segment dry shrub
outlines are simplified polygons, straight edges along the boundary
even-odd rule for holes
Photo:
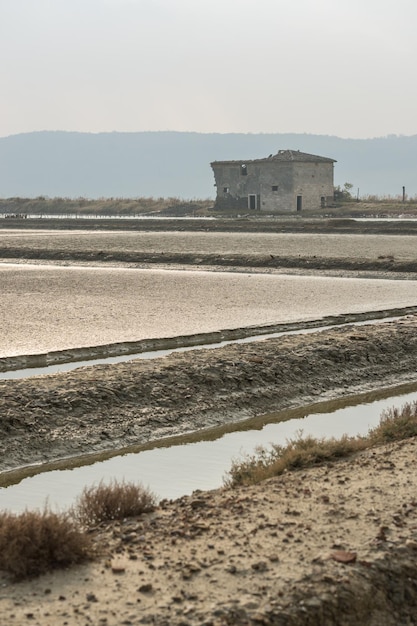
[[[345,435],[341,438],[319,439],[309,436],[303,438],[301,433],[294,439],[288,441],[286,446],[272,445],[270,449],[258,447],[254,455],[244,457],[239,460],[234,460],[224,480],[225,486],[233,488],[242,485],[254,484],[273,476],[281,475],[285,471],[304,468],[339,459],[373,446],[417,436],[417,401],[406,404],[400,409],[394,407],[382,413],[379,425],[369,431],[367,436],[349,437]]]
[[[341,458],[345,457],[364,448],[365,444],[363,439],[345,436],[340,439],[318,439],[312,436],[303,437],[300,433],[296,438],[288,441],[286,446],[272,445],[269,450],[263,447],[257,448],[255,455],[245,457],[241,460],[234,461],[224,481],[226,486],[233,487],[241,485],[254,484],[270,477],[280,475],[285,471],[310,467]]]
[[[151,492],[140,485],[131,483],[119,482],[115,480],[109,484],[105,484],[101,481],[98,486],[86,487],[78,498],[72,512],[73,516],[84,526],[92,526],[100,522],[137,516],[151,511],[155,508],[156,500],[155,496]]]
[[[67,566],[87,560],[92,555],[91,540],[68,515],[54,513],[46,509],[42,512],[36,511],[26,511],[20,514],[15,514],[4,512],[0,514],[0,569],[8,573],[16,580],[37,576],[53,569]]]
[[[279,460],[283,452],[284,448],[277,445],[272,445],[270,449],[260,446],[256,447],[254,455],[245,455],[239,459],[233,459],[231,467],[224,478],[224,483],[226,487],[236,487],[242,485],[254,484],[259,482],[272,475],[272,468]]]
[[[333,438],[325,439],[320,439],[310,436],[305,438],[299,437],[294,440],[290,440],[281,459],[282,470],[304,468],[345,457],[363,448],[362,440],[355,437],[349,437],[345,435],[338,439]]]
[[[369,437],[372,443],[385,443],[405,439],[410,437],[417,436],[417,401],[405,404],[400,409],[393,407],[384,411],[381,416],[379,425],[369,431]]]

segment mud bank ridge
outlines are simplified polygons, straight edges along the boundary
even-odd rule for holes
[[[42,353],[13,355],[15,356],[0,357],[0,372],[29,369],[40,369],[59,364],[75,362],[85,362],[113,357],[121,357],[159,351],[168,351],[180,348],[188,348],[239,340],[247,338],[281,333],[300,332],[312,329],[322,329],[326,327],[383,320],[387,318],[401,317],[417,314],[417,307],[411,306],[394,309],[326,316],[318,319],[258,326],[250,326],[232,329],[227,329],[211,332],[163,338],[157,338],[126,342],[122,342],[64,349]],[[39,372],[40,374],[49,372]]]
[[[65,373],[42,376],[21,380],[5,380],[0,383],[0,471],[26,465],[146,443],[164,438],[222,425],[281,410],[415,380],[417,371],[417,315],[408,315],[398,321],[359,327],[348,326],[310,334],[286,336],[247,344],[233,344],[214,350],[202,349],[190,352],[172,354],[153,360],[136,360],[121,364],[88,366]]]
[[[413,260],[405,261],[400,261],[390,257],[384,257],[376,259],[354,259],[308,256],[288,257],[270,254],[266,255],[234,254],[212,254],[202,253],[196,254],[160,252],[149,253],[116,251],[108,252],[37,249],[31,250],[25,249],[23,253],[26,262],[61,262],[98,264],[122,264],[140,267],[196,267],[221,270],[244,270],[248,268],[268,270],[290,270],[340,272],[368,273],[373,276],[390,274],[390,278],[414,279],[417,271],[417,261]],[[18,247],[0,248],[0,260],[5,261],[22,260],[22,249]]]

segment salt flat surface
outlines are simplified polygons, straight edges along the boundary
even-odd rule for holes
[[[314,319],[329,315],[385,309],[417,305],[417,281],[340,278],[329,277],[172,270],[150,270],[123,268],[76,267],[0,264],[0,310],[1,320],[0,357],[40,353],[56,350],[160,337],[168,337],[256,325],[267,325],[281,322]]]
[[[417,258],[416,236],[393,235],[310,233],[267,233],[193,232],[93,231],[29,230],[11,229],[0,231],[0,239],[2,247],[33,250],[44,249],[77,252],[84,251],[116,253],[125,252],[162,252],[200,254],[241,254],[246,252],[253,254],[295,257],[302,256],[316,256],[328,258],[359,258],[375,260],[381,256],[394,256],[396,260],[411,260]]]

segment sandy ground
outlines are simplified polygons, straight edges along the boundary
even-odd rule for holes
[[[73,626],[93,624],[110,626],[148,624],[172,626],[211,625],[345,625],[394,626],[415,624],[417,612],[417,513],[415,464],[417,441],[413,439],[368,451],[351,459],[304,471],[296,471],[252,487],[201,493],[172,502],[163,502],[154,513],[145,517],[101,526],[95,536],[102,555],[94,563],[41,577],[35,581],[12,584],[4,578],[0,590],[0,621],[6,625]]]
[[[126,520],[96,529],[95,538],[103,553],[94,563],[18,584],[2,577],[0,591],[0,623],[18,625],[32,623],[41,626],[92,624],[114,626],[121,624],[151,624],[180,626],[279,625],[403,626],[417,624],[417,515],[415,458],[417,442],[413,439],[368,451],[350,459],[305,471],[293,472],[253,487],[194,494],[173,502],[162,502],[154,513],[142,519]],[[412,314],[399,321],[366,327],[344,328],[252,344],[229,346],[220,350],[170,356],[154,362],[91,367],[71,373],[0,383],[1,420],[0,457],[3,468],[131,443],[197,427],[210,426],[272,410],[415,379],[417,368],[417,320]],[[23,275],[21,295],[30,287],[32,301],[40,303],[47,290],[40,280],[27,281],[28,269],[17,269],[10,293]],[[72,274],[50,269],[57,281]],[[84,279],[78,278],[78,290],[82,295]],[[412,282],[392,281],[402,287]],[[10,315],[11,328],[19,327]]]

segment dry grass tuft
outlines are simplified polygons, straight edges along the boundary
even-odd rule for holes
[[[137,516],[154,510],[156,503],[156,497],[151,492],[140,485],[131,483],[119,482],[115,480],[108,484],[100,482],[98,486],[86,487],[78,498],[74,507],[71,512],[74,517],[84,526],[92,526],[101,522]]]
[[[369,431],[368,437],[373,444],[381,444],[409,438],[417,435],[417,401],[405,404],[401,409],[394,407],[384,411],[381,416],[379,425]]]
[[[233,462],[224,482],[227,487],[236,487],[242,485],[254,484],[271,477],[280,475],[286,471],[310,467],[348,456],[365,448],[364,439],[344,436],[340,439],[320,439],[310,436],[303,438],[300,434],[297,438],[289,440],[286,446],[272,445],[270,449],[262,447],[258,448],[255,454]]]
[[[401,409],[392,408],[382,413],[379,426],[370,430],[366,437],[349,437],[345,435],[339,439],[320,439],[310,436],[303,438],[301,433],[294,439],[288,441],[286,446],[272,445],[270,449],[262,447],[258,448],[255,453],[234,461],[224,480],[225,486],[233,488],[242,485],[254,484],[271,477],[280,475],[286,471],[305,468],[346,457],[373,446],[417,436],[417,402],[405,404]]]
[[[15,514],[4,512],[0,514],[0,569],[8,573],[16,580],[37,576],[53,569],[63,567],[84,561],[90,558],[92,554],[92,545],[89,536],[82,532],[74,521],[67,514],[55,514],[46,509],[42,512],[34,511],[26,511],[20,514]]]

